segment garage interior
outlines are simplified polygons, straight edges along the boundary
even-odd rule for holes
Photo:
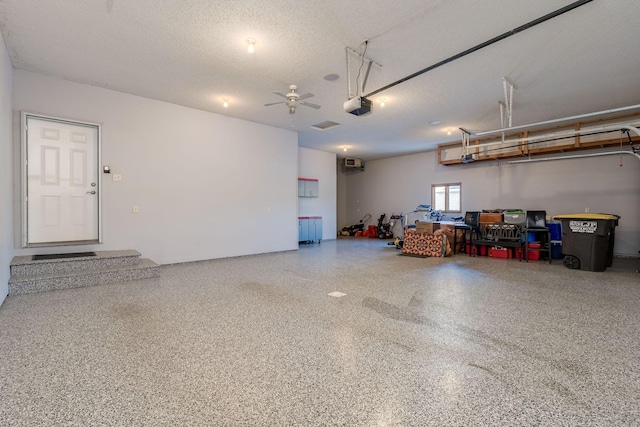
[[[640,223],[640,84],[635,1],[570,0],[518,1],[326,2],[300,1],[174,2],[98,0],[44,3],[33,0],[0,1],[0,199],[0,360],[0,417],[5,425],[634,425],[640,423],[640,379],[637,374],[640,327]],[[89,237],[74,235],[85,217],[92,219]],[[52,142],[70,130],[69,143]]]

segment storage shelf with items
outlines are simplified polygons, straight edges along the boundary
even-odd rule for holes
[[[303,216],[298,218],[299,228],[299,243],[312,243],[316,241],[321,244],[322,236],[322,216]]]
[[[551,244],[550,229],[546,225],[546,211],[496,210],[487,212],[467,212],[465,216],[465,226],[458,226],[465,232],[465,250],[470,255],[488,255],[495,258],[516,259],[525,261],[547,259],[551,262]]]
[[[523,259],[527,261],[530,260],[541,260],[546,257],[551,264],[551,243],[550,230],[547,226],[546,221],[546,211],[530,211],[526,211],[525,232],[524,240],[526,243],[524,246]]]
[[[319,193],[319,180],[312,178],[298,178],[298,197],[318,197]]]

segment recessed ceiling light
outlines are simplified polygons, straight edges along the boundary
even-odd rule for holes
[[[441,124],[441,121],[439,120],[434,120],[430,122],[431,125],[436,126]]]
[[[253,53],[255,49],[255,46],[256,40],[252,38],[248,39],[247,38],[248,49],[248,53]]]
[[[328,81],[334,81],[338,79],[339,77],[339,75],[334,73],[330,74],[328,74],[324,76],[324,79]]]

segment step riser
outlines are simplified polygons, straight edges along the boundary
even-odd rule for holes
[[[9,286],[9,295],[19,295],[31,293],[42,292],[83,287],[117,282],[144,279],[156,277],[160,276],[160,270],[159,266],[140,268],[92,273],[63,277],[58,277],[38,279],[28,279],[17,281],[10,281]]]
[[[91,269],[121,266],[128,266],[135,265],[139,260],[138,256],[128,256],[126,257],[102,258],[98,258],[71,260],[69,259],[56,262],[36,262],[29,264],[15,265],[11,266],[10,271],[12,276],[35,276],[59,273],[74,272]]]

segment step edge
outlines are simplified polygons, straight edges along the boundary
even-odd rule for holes
[[[91,283],[83,283],[75,284],[71,286],[67,286],[63,284],[55,283],[40,289],[36,288],[43,284],[25,282],[27,283],[14,283],[13,286],[9,286],[8,296],[17,296],[38,293],[49,292],[80,288],[94,286],[106,285],[115,283],[128,282],[142,280],[155,279],[159,277],[160,273],[153,268],[146,268],[138,270],[140,271],[146,273],[137,277],[112,277],[107,280]],[[26,284],[32,286],[33,288],[25,290],[24,285]]]
[[[11,276],[8,282],[9,284],[18,283],[25,281],[53,279],[57,278],[76,277],[106,272],[125,271],[140,270],[144,269],[157,268],[159,269],[160,265],[149,259],[144,258],[139,260],[138,263],[130,265],[121,265],[99,268],[95,268],[76,271],[63,271],[55,273],[41,275],[23,276]]]
[[[116,250],[112,251],[96,251],[96,256],[79,257],[71,258],[63,258],[43,260],[32,260],[33,255],[23,255],[14,257],[9,266],[18,266],[34,264],[63,263],[81,260],[96,260],[101,259],[124,258],[132,258],[139,257],[142,255],[136,250]]]

